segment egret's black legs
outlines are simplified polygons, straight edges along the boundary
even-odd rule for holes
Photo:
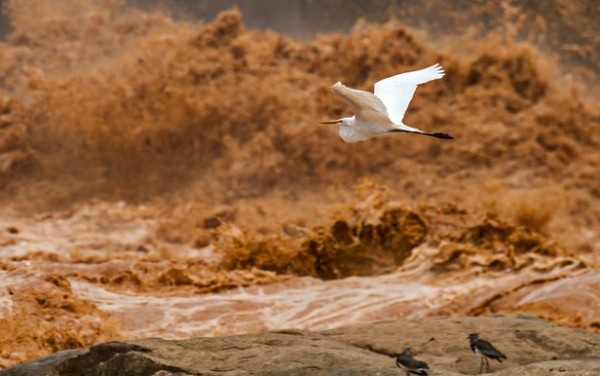
[[[412,134],[428,136],[443,139],[452,139],[455,138],[446,133],[440,132],[433,133],[421,132],[415,132],[399,129],[392,129],[387,132],[391,132],[393,133],[397,132],[408,133]]]
[[[430,136],[442,139],[451,139],[455,138],[446,133],[440,132],[438,132],[436,133],[427,134],[430,135]]]

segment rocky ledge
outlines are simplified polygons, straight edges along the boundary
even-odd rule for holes
[[[492,372],[499,376],[520,375],[600,375],[600,334],[558,326],[544,321],[526,317],[446,317],[442,318],[404,319],[351,326],[319,332],[289,329],[255,334],[215,338],[196,338],[184,340],[166,340],[157,338],[103,343],[84,349],[64,351],[1,371],[0,376],[160,376],[215,375],[225,376],[262,375],[274,376],[307,375],[349,376],[356,375],[404,375],[403,371],[395,367],[394,357],[403,347],[410,346],[415,357],[428,363],[431,369],[429,375],[461,375],[478,373],[480,361],[471,351],[467,337],[470,332],[479,332],[481,337],[490,341],[508,356],[508,361],[490,363]]]

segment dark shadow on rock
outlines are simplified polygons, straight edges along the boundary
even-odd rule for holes
[[[86,353],[89,350],[83,349],[77,349],[73,350],[66,350],[55,353],[48,356],[33,360],[20,365],[15,366],[0,372],[0,375],[5,376],[22,376],[45,375],[50,374],[52,370],[56,369],[62,364],[72,358]]]

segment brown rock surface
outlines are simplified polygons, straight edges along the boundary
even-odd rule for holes
[[[447,318],[405,319],[344,327],[322,332],[312,332],[292,329],[254,334],[212,338],[198,338],[174,341],[152,338],[123,342],[109,342],[93,346],[85,352],[62,352],[0,372],[1,376],[24,376],[45,374],[55,376],[87,375],[91,376],[116,375],[143,376],[193,375],[397,375],[402,372],[394,366],[393,356],[404,346],[411,346],[418,357],[429,363],[432,375],[450,375],[473,374],[478,371],[479,359],[471,353],[466,337],[468,333],[476,331],[508,355],[508,360],[501,364],[493,362],[491,370],[499,375],[547,375],[555,372],[564,375],[597,375],[600,370],[600,334],[568,328],[525,317],[486,317],[472,318],[456,317]]]

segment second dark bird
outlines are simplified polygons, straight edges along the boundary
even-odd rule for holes
[[[479,373],[481,374],[485,362],[486,368],[486,372],[490,373],[489,372],[489,359],[493,359],[502,362],[502,359],[508,359],[502,352],[497,349],[489,342],[485,340],[479,338],[478,333],[471,333],[468,338],[470,341],[470,346],[473,352],[481,358],[481,361]]]

